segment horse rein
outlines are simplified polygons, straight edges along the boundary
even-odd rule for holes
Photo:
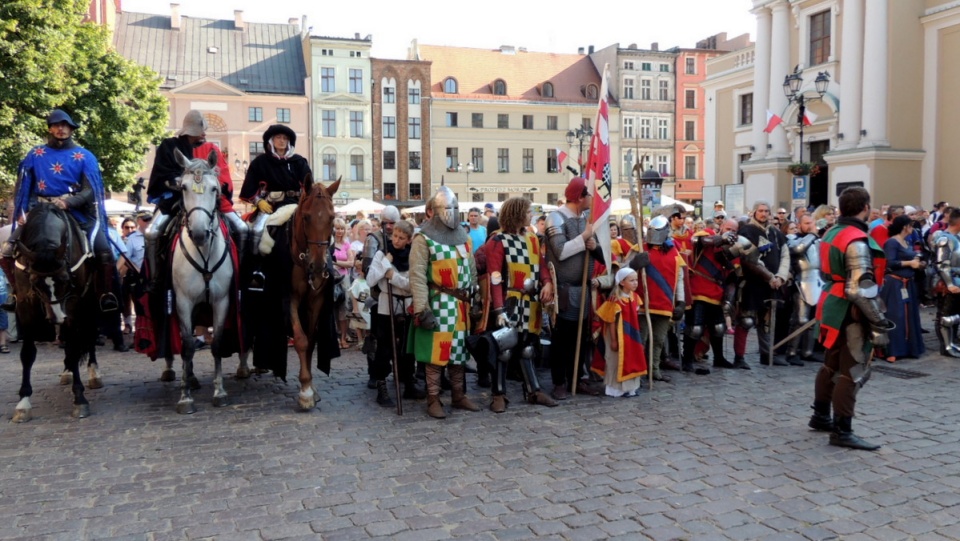
[[[205,301],[210,304],[210,282],[213,276],[226,260],[229,250],[229,245],[224,238],[224,247],[218,261],[214,264],[213,268],[209,268],[210,260],[204,254],[200,247],[193,243],[197,249],[200,259],[204,262],[202,266],[191,256],[183,239],[185,233],[181,230],[179,236],[178,243],[185,257],[192,267],[202,274],[204,282]],[[221,219],[216,209],[212,212],[199,206],[195,207],[184,213],[183,224],[183,229],[189,229],[191,215],[198,210],[208,216],[208,226],[206,230],[207,238],[213,239],[219,227]],[[202,182],[203,175],[194,171],[194,183],[198,184]],[[220,192],[219,184],[215,194],[215,205],[219,198]]]
[[[316,276],[316,269],[311,251],[311,244],[323,249],[322,253],[328,250],[331,243],[329,239],[325,241],[316,241],[308,239],[305,230],[303,234],[304,239],[303,241],[306,245],[306,249],[298,254],[298,259],[301,265],[306,270],[307,276],[307,281],[312,291],[318,291],[325,285],[330,277],[330,273],[325,263],[323,271],[320,275],[321,282],[319,286],[315,285],[314,280]],[[322,188],[316,198],[322,200],[324,194]],[[305,191],[303,197],[310,197],[309,193]]]

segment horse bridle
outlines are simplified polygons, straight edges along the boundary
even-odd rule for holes
[[[210,261],[197,246],[198,253],[202,262],[202,266],[192,257],[187,249],[183,239],[183,231],[180,232],[178,243],[184,256],[194,269],[202,274],[204,281],[205,299],[208,304],[210,300],[210,282],[213,276],[226,260],[229,250],[229,245],[224,238],[224,248],[218,261],[214,264],[213,268],[209,268]],[[184,213],[183,223],[185,228],[189,229],[191,215],[197,210],[207,215],[209,224],[206,230],[206,237],[212,239],[220,223],[220,217],[216,207],[213,212],[201,207],[197,206]],[[203,174],[198,172],[194,172],[194,183],[202,182]],[[214,199],[216,205],[219,200],[220,191],[218,184]]]
[[[83,253],[73,266],[69,266],[69,259],[75,239],[74,226],[64,212],[59,210],[58,216],[64,223],[65,228],[64,235],[62,239],[63,255],[59,260],[59,266],[51,271],[39,271],[31,265],[24,265],[18,256],[15,260],[15,267],[25,272],[29,275],[47,279],[66,274],[67,289],[62,298],[57,298],[55,287],[51,288],[49,297],[34,284],[31,285],[31,291],[40,298],[42,303],[57,304],[63,304],[77,288],[72,275],[93,255],[85,235],[80,234],[80,238],[83,242]],[[18,239],[16,243],[16,251],[19,256],[23,256],[32,261],[34,257],[34,252],[30,250]],[[84,295],[90,286],[89,281],[80,292],[80,296]]]
[[[306,245],[306,250],[299,253],[298,260],[307,272],[307,281],[312,291],[317,291],[322,288],[330,277],[330,273],[325,263],[322,273],[320,275],[321,282],[319,286],[314,284],[314,279],[316,276],[316,269],[312,255],[311,249],[311,245],[315,245],[324,251],[328,250],[332,242],[328,239],[325,241],[316,241],[308,239],[305,230],[303,234]],[[316,197],[321,200],[325,194],[321,188],[321,194]],[[307,195],[309,193],[303,192]]]

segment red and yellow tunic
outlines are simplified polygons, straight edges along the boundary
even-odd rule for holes
[[[820,342],[827,348],[832,348],[840,334],[842,324],[848,313],[851,302],[845,298],[845,286],[847,277],[846,250],[852,242],[867,242],[872,253],[876,282],[881,285],[883,278],[883,270],[878,264],[885,260],[884,253],[872,238],[856,226],[850,225],[836,225],[826,232],[820,246],[821,274],[825,282],[815,316],[820,323]]]
[[[619,361],[617,371],[617,381],[620,382],[646,375],[648,370],[640,327],[638,311],[643,302],[635,291],[628,296],[607,300],[597,311],[597,317],[607,325],[614,325],[618,343],[618,352]],[[594,363],[591,369],[600,374],[604,375],[604,363]]]
[[[723,297],[723,283],[729,272],[728,268],[721,260],[722,249],[718,247],[704,246],[699,252],[694,254],[694,259],[691,263],[690,276],[690,295],[693,301],[701,301],[716,305],[720,304]],[[708,230],[694,233],[694,237],[709,236],[715,234]]]
[[[675,246],[665,250],[660,247],[646,245],[646,249],[649,253],[650,259],[650,265],[646,267],[647,279],[649,286],[649,304],[646,308],[652,314],[672,316],[675,302],[675,294],[678,282],[682,279],[682,268],[687,265]],[[643,297],[643,284],[641,280],[639,295]]]

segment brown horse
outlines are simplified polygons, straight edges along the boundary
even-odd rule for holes
[[[304,189],[293,218],[290,246],[293,263],[290,300],[291,321],[295,348],[300,362],[298,404],[303,411],[314,409],[319,399],[312,383],[312,372],[310,361],[318,342],[333,338],[334,315],[332,309],[333,274],[330,256],[330,249],[335,213],[332,197],[339,188],[339,179],[328,188],[308,176],[304,181]],[[318,356],[318,368],[329,374],[329,359],[338,355],[336,339],[331,339],[328,344],[322,344]]]

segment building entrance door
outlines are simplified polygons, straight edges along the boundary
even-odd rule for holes
[[[828,166],[822,156],[829,151],[829,141],[814,141],[809,143],[810,162],[819,165],[819,169],[818,173],[810,177],[810,204],[815,207],[823,204],[827,204],[829,195]]]

